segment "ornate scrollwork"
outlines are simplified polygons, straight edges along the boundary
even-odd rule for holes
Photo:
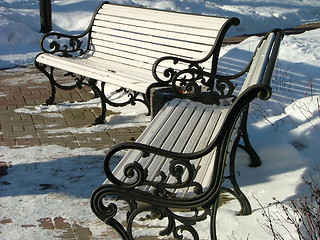
[[[221,99],[229,98],[229,97],[233,98],[237,97],[233,94],[236,86],[229,80],[231,79],[217,79],[216,82],[215,91],[216,89],[217,96]]]
[[[138,205],[136,201],[130,199],[130,195],[123,192],[121,194],[117,193],[118,194],[117,198],[126,201],[129,205],[130,210],[127,213],[127,224],[126,231],[119,221],[114,218],[118,212],[117,206],[113,202],[109,200],[108,193],[117,192],[116,188],[113,186],[107,185],[101,187],[94,192],[91,200],[91,206],[96,215],[103,221],[111,226],[127,239],[134,239],[132,234],[134,230],[133,228],[135,221],[142,213],[147,215],[142,220],[146,221],[149,219],[154,219],[156,218],[160,220],[167,218],[167,223],[159,233],[160,236],[168,236],[171,234],[177,239],[183,239],[184,236],[191,235],[194,240],[199,240],[199,235],[194,227],[196,222],[205,220],[210,214],[210,208],[203,208],[201,212],[196,208],[192,208],[188,209],[188,215],[179,214],[168,208],[164,207],[159,207],[147,204]],[[154,201],[156,201],[155,197]]]
[[[105,158],[105,170],[109,180],[114,184],[127,188],[133,189],[141,186],[145,186],[150,187],[150,191],[153,195],[157,196],[161,196],[167,198],[171,198],[176,197],[176,193],[172,190],[194,187],[193,191],[195,195],[203,194],[203,189],[200,183],[194,181],[198,171],[201,167],[195,167],[190,161],[186,160],[171,160],[167,159],[167,161],[170,161],[169,166],[169,172],[158,171],[155,176],[152,180],[148,179],[148,168],[143,168],[141,164],[137,162],[130,163],[125,166],[123,170],[123,173],[126,178],[123,180],[118,179],[111,173],[110,164],[110,160],[112,155]],[[141,154],[145,154],[143,150]],[[167,181],[171,178],[170,182]]]
[[[167,208],[164,208],[152,206],[141,206],[134,209],[130,209],[132,210],[128,216],[128,220],[127,229],[130,236],[132,236],[133,226],[134,221],[138,215],[144,212],[151,212],[152,218],[156,218],[160,219],[168,218],[167,225],[159,233],[160,236],[170,235],[172,233],[175,239],[183,239],[184,235],[184,232],[188,232],[195,240],[199,240],[199,235],[193,225],[195,225],[197,221],[205,220],[210,213],[209,209],[204,209],[203,213],[200,214],[200,211],[197,209],[188,209],[189,213],[194,211],[193,215],[185,216],[179,215]]]
[[[197,81],[201,83],[205,82],[205,78],[203,74],[203,71],[199,71],[199,69],[190,68],[192,69],[187,69],[183,70],[176,74],[172,80],[172,86],[177,95],[184,98],[192,98],[198,96],[201,92],[201,86]]]
[[[124,174],[128,179],[132,179],[134,181],[125,182],[124,185],[129,187],[132,188],[134,187],[143,185],[143,184],[146,180],[148,171],[141,166],[141,164],[134,162],[135,163],[128,164],[124,169]]]
[[[155,63],[152,70],[154,78],[156,79],[158,83],[160,83],[164,85],[167,85],[171,83],[175,75],[180,72],[178,65],[181,64],[182,66],[186,66],[189,65],[188,69],[189,68],[201,69],[198,62],[179,58],[175,57],[165,57],[158,59]],[[166,61],[171,61],[173,65],[177,66],[176,68],[170,67],[167,68],[163,70],[161,70],[161,64]]]
[[[168,68],[164,70],[163,75],[167,80],[163,80],[163,79],[160,81],[158,82],[166,83],[171,82],[173,77],[174,77],[177,72],[177,71],[172,68]]]
[[[235,98],[234,91],[236,85],[231,81],[233,77],[222,76],[211,73],[206,71],[200,66],[200,62],[193,61],[189,61],[182,59],[171,57],[160,58],[153,66],[153,76],[159,83],[164,84],[172,84],[173,89],[177,93],[179,97],[186,98],[195,98],[199,96],[203,90],[203,88],[212,93],[211,97],[215,99],[219,102],[219,99],[231,98]],[[174,66],[183,63],[185,67],[188,63],[188,68],[182,70],[178,70],[178,65],[176,68],[170,67],[162,71],[162,75],[159,74],[160,70],[160,63],[166,61],[172,61]]]
[[[87,49],[82,46],[87,37],[82,36],[81,37],[75,36],[71,36],[63,34],[52,32],[53,33],[46,34],[41,40],[41,47],[43,52],[52,53],[60,53],[64,57],[70,57],[74,56],[74,54],[78,55],[82,55],[85,51]],[[46,43],[48,40],[49,44]]]

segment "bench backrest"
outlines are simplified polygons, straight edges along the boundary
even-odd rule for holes
[[[230,26],[239,24],[238,18],[231,18],[231,19],[165,11],[112,4],[104,2],[97,10],[92,22],[91,28],[92,32],[90,38],[92,54],[99,59],[113,62],[117,64],[123,64],[131,67],[144,68],[151,72],[153,63],[159,58],[167,55],[199,60],[207,57],[214,52],[214,58],[218,57],[223,38]]]
[[[271,32],[263,37],[259,43],[255,51],[251,61],[247,76],[241,88],[240,93],[244,91],[249,87],[256,84],[262,84],[268,86],[270,85],[274,68],[276,62],[279,49],[281,41],[283,37],[282,30],[276,29]]]

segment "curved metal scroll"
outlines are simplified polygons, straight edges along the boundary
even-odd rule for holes
[[[203,194],[203,189],[200,183],[196,182],[195,178],[199,169],[199,167],[196,168],[190,161],[184,159],[182,160],[177,159],[173,160],[168,159],[169,163],[169,171],[170,172],[166,173],[162,171],[157,172],[153,180],[148,180],[148,170],[141,165],[140,163],[136,162],[131,163],[125,166],[123,170],[123,174],[127,180],[123,181],[115,177],[112,173],[110,161],[117,150],[108,153],[105,159],[104,166],[105,173],[108,177],[109,181],[118,186],[128,189],[132,189],[138,187],[144,186],[152,189],[152,193],[157,196],[166,197],[168,198],[176,196],[171,190],[174,189],[182,189],[188,187],[193,187],[193,191],[195,195]],[[133,147],[134,143],[126,143],[126,149],[130,149],[131,144]],[[171,177],[176,180],[170,183],[166,182],[170,176]],[[182,180],[182,175],[184,177]]]
[[[76,55],[79,56],[84,54],[84,53],[88,48],[88,34],[81,36],[72,36],[60,33],[52,32],[47,34],[42,37],[40,43],[42,51],[46,53],[59,53],[64,57],[72,57]],[[83,43],[86,43],[86,46],[83,46]]]
[[[220,99],[231,98],[235,98],[234,92],[235,86],[229,79],[216,79],[214,86],[213,84],[213,89],[207,88],[206,84],[209,80],[216,77],[211,74],[204,71],[200,69],[190,68],[191,69],[186,69],[179,72],[173,77],[172,82],[172,86],[177,95],[184,98],[194,98],[199,96],[203,91],[203,87],[206,90],[211,92],[213,97],[219,100]]]

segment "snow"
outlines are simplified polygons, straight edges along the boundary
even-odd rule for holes
[[[263,165],[257,168],[248,168],[248,156],[239,149],[237,167],[239,184],[251,203],[254,214],[247,216],[234,216],[239,207],[236,201],[230,201],[218,210],[217,231],[220,239],[272,239],[261,227],[264,221],[260,204],[265,207],[272,203],[274,197],[286,204],[288,200],[299,198],[309,193],[301,177],[319,179],[319,172],[313,170],[318,166],[318,151],[320,147],[320,98],[320,29],[314,29],[301,34],[285,36],[281,46],[273,83],[273,97],[267,102],[256,101],[252,106],[249,117],[249,132],[253,145],[262,159]],[[49,217],[53,218],[61,216],[67,220],[90,228],[96,239],[101,239],[108,231],[104,224],[94,216],[89,207],[89,201],[92,190],[104,181],[104,177],[101,165],[105,151],[86,148],[71,149],[54,145],[13,149],[0,146],[0,161],[10,162],[9,174],[0,178],[0,222],[6,219],[12,219],[12,223],[0,224],[1,239],[11,240],[22,239],[59,239],[63,233],[62,229],[44,229],[35,224],[39,219]],[[212,1],[194,0],[179,1],[175,0],[160,1],[134,0],[120,0],[112,2],[203,14],[211,14],[227,17],[240,17],[241,25],[232,31],[229,36],[264,32],[276,28],[290,28],[302,24],[320,22],[320,2],[316,0],[271,0],[267,1],[219,0]],[[34,57],[39,51],[40,26],[38,0],[2,0],[0,4],[0,68],[7,68],[32,64]],[[92,13],[100,1],[65,0],[52,2],[54,30],[76,33],[83,31],[89,22]],[[73,131],[82,132],[127,126],[137,126],[146,125],[150,119],[145,117],[143,107],[119,109],[120,115],[111,116],[107,124],[89,128],[59,129],[51,130],[49,125],[46,131]],[[239,63],[237,68],[245,65],[260,37],[251,37],[239,44],[224,47],[221,52],[221,69],[225,72],[235,72],[240,69],[230,69],[226,63],[230,60]],[[49,107],[39,106],[34,108],[26,107],[16,110],[21,112],[45,114],[54,117],[51,112],[57,108],[61,111],[70,108],[94,106],[99,103],[92,101],[85,105],[64,103]],[[202,239],[209,239],[208,232],[209,221],[198,224]],[[150,228],[137,230],[136,234],[157,235],[157,229]],[[279,211],[276,206],[270,205],[270,212]],[[284,232],[284,239],[289,239],[288,233]],[[30,227],[22,227],[31,223],[36,225]]]

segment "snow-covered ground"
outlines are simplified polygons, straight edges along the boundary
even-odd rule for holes
[[[289,199],[295,199],[309,194],[301,179],[312,175],[314,179],[319,179],[319,172],[313,169],[319,164],[318,153],[320,146],[320,28],[297,35],[286,36],[282,43],[273,82],[274,96],[267,102],[256,101],[252,106],[249,118],[249,131],[252,142],[263,161],[262,167],[252,169],[247,167],[248,160],[246,154],[239,150],[238,159],[239,183],[252,204],[253,214],[245,217],[235,216],[238,206],[235,200],[230,202],[218,210],[218,239],[273,239],[261,227],[265,221],[260,204],[266,208],[274,197],[286,203]],[[12,163],[8,175],[0,178],[0,221],[12,218],[12,223],[0,224],[0,239],[12,240],[21,239],[55,239],[62,234],[61,230],[45,230],[36,225],[38,219],[49,217],[64,217],[69,222],[74,222],[90,228],[96,240],[106,232],[106,228],[92,214],[89,205],[90,192],[104,180],[101,166],[104,152],[89,148],[69,149],[54,145],[47,146],[13,149],[0,146],[0,160]],[[320,22],[320,2],[316,0],[283,0],[255,1],[233,0],[226,1],[180,0],[155,1],[139,0],[125,0],[113,2],[165,9],[230,17],[235,16],[240,18],[242,23],[237,29],[232,31],[231,36],[264,32],[276,27],[289,28],[305,23]],[[4,68],[30,64],[38,50],[38,41],[40,37],[39,11],[38,0],[2,0],[0,4],[0,68]],[[92,12],[100,1],[84,1],[65,0],[52,2],[54,30],[78,32],[86,28]],[[247,61],[259,38],[251,37],[240,44],[224,47],[221,54],[221,67],[227,66],[226,62],[231,59],[238,62]],[[208,222],[200,223],[202,239],[209,239]],[[125,119],[134,117],[129,115],[132,108],[124,108],[121,112]],[[142,229],[143,233],[157,236],[157,231]],[[120,122],[120,118],[114,118],[112,124],[115,128]],[[76,131],[94,131],[94,128],[80,128]],[[136,124],[142,124],[147,119],[135,119]],[[275,206],[270,206],[270,212],[281,210]],[[288,233],[284,232],[284,239],[290,239]],[[29,224],[36,224],[32,227],[22,227]],[[36,110],[45,112],[45,109],[37,108]],[[227,71],[237,71],[234,69],[223,69]]]

